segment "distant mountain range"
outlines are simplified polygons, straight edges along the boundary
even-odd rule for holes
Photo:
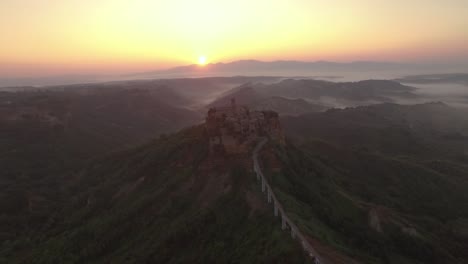
[[[213,63],[203,66],[195,64],[177,67],[165,70],[160,70],[134,74],[128,76],[133,78],[150,77],[193,77],[216,76],[233,76],[237,75],[252,76],[283,76],[292,77],[294,76],[330,79],[339,78],[352,73],[373,73],[382,72],[395,74],[394,78],[412,74],[443,73],[463,71],[468,71],[468,65],[452,65],[430,64],[404,63],[369,61],[338,62],[324,61],[315,61],[311,62],[303,61],[286,60],[270,61],[248,60],[240,60],[227,63]],[[382,78],[382,75],[374,76],[367,75],[367,77],[354,77],[358,80],[373,78]]]
[[[281,115],[296,115],[305,113],[322,111],[328,108],[335,107],[341,107],[388,102],[396,102],[400,100],[413,100],[417,98],[417,95],[413,93],[416,89],[393,81],[379,80],[371,80],[356,82],[333,82],[317,80],[308,80],[284,79],[282,81],[270,84],[258,83],[248,83],[232,89],[226,92],[210,103],[207,107],[215,107],[229,104],[230,100],[234,98],[236,102],[242,105],[246,105],[253,109],[267,109],[276,111]]]
[[[312,62],[288,60],[270,61],[248,60],[240,60],[227,63],[213,63],[202,66],[195,64],[176,67],[168,69],[120,75],[77,75],[55,76],[31,78],[0,78],[0,87],[19,86],[38,86],[89,83],[124,80],[141,79],[176,78],[218,76],[272,76],[305,77],[328,79],[328,80],[338,78],[352,74],[353,76],[352,80],[360,80],[374,78],[394,79],[410,74],[446,73],[461,72],[468,72],[468,65],[417,64],[415,63],[403,63],[368,61],[357,61],[344,63],[327,61],[316,61]]]
[[[195,64],[177,67],[165,70],[147,72],[141,74],[174,74],[198,72],[204,73],[208,70],[211,72],[244,72],[248,73],[254,71],[286,71],[321,70],[337,70],[364,69],[368,70],[383,69],[396,69],[403,66],[407,66],[407,64],[403,64],[387,62],[359,61],[346,63],[342,63],[326,61],[317,61],[313,62],[297,61],[288,60],[274,61],[269,62],[256,60],[240,60],[227,63],[213,63],[202,66]]]
[[[402,69],[407,69],[422,68],[418,65],[388,62],[359,61],[344,63],[325,61],[316,61],[312,62],[287,60],[275,61],[240,60],[227,63],[213,63],[203,66],[195,64],[177,67],[165,70],[153,71],[135,74],[128,76],[137,78],[143,76],[147,77],[152,76],[156,77],[160,76],[169,77],[180,77],[226,76],[241,75],[250,76],[254,75],[283,76],[296,76],[319,77],[331,79],[341,77],[334,74],[346,72],[358,72],[363,71],[367,72],[380,71],[398,71]]]

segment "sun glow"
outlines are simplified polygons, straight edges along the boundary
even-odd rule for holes
[[[198,59],[198,64],[201,66],[205,65],[207,62],[206,56],[200,56]]]
[[[468,61],[468,20],[465,15],[468,10],[468,0],[441,1],[437,0],[392,1],[348,0],[345,4],[340,0],[296,0],[290,1],[252,0],[157,0],[54,1],[52,5],[43,0],[0,0],[0,25],[15,25],[14,27],[0,26],[0,77],[40,75],[66,75],[70,73],[94,74],[98,71],[104,73],[142,72],[190,64],[194,64],[200,67],[216,62],[225,62],[248,59],[270,60],[317,60],[350,61],[358,60],[423,61]]]

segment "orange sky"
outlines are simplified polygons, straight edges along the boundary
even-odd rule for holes
[[[206,55],[208,62],[231,61],[241,59],[275,60],[280,59],[349,61],[357,60],[420,61],[468,61],[468,1],[464,0],[371,0],[235,0],[57,0],[1,0],[0,5],[0,76],[4,77],[67,74],[92,74],[136,72],[196,63],[199,56]]]

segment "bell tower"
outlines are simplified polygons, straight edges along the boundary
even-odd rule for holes
[[[235,114],[237,114],[237,107],[235,98],[231,98],[231,104],[232,112]]]

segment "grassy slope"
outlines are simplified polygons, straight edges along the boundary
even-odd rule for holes
[[[465,191],[468,187],[466,177],[443,174],[421,164],[403,159],[398,159],[373,153],[356,151],[347,156],[345,149],[334,149],[338,154],[334,157],[326,155],[318,149],[323,143],[305,145],[300,149],[290,145],[285,148],[271,146],[280,161],[282,168],[280,172],[269,171],[268,174],[279,198],[284,204],[291,216],[306,233],[330,246],[336,250],[365,263],[465,263],[468,258],[465,251],[468,245],[467,237],[457,236],[463,221],[468,218],[467,195]],[[371,210],[377,210],[380,219],[381,231],[377,231],[368,224]],[[271,167],[271,162],[264,156],[265,167]],[[336,261],[332,263],[350,263]],[[336,148],[330,144],[329,148]]]
[[[7,93],[0,93],[0,241],[15,239],[17,233],[37,229],[46,222],[48,217],[63,201],[58,191],[65,180],[58,177],[69,175],[70,170],[82,167],[89,159],[117,149],[138,144],[156,136],[161,133],[165,133],[177,130],[198,120],[198,115],[190,111],[161,103],[155,95],[155,91],[118,89],[109,87],[103,91],[91,86],[89,93],[83,94],[78,91],[55,91]],[[48,117],[57,122],[47,122]]]
[[[280,226],[262,200],[253,175],[244,168],[242,161],[228,161],[220,159],[213,164],[207,164],[207,151],[202,129],[194,128],[138,148],[110,155],[106,158],[92,162],[87,169],[76,174],[73,181],[64,182],[62,195],[66,195],[62,209],[50,218],[47,225],[36,231],[4,244],[0,253],[1,259],[11,263],[200,263],[305,263],[306,259],[298,244],[293,241],[288,234],[281,231]]]

